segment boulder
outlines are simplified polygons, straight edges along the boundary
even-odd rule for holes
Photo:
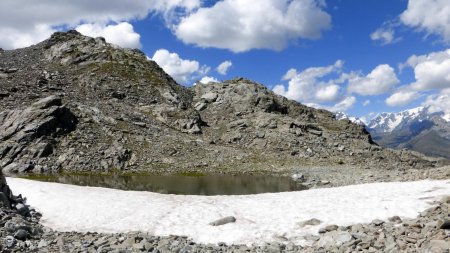
[[[214,102],[217,100],[218,96],[216,93],[208,92],[210,93],[207,93],[201,96],[201,100],[202,99],[209,103]]]

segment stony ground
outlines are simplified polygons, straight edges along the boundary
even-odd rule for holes
[[[441,180],[450,178],[450,166],[446,166],[434,168],[428,168],[401,170],[395,169],[379,169],[375,170],[371,167],[367,168],[355,166],[336,165],[332,167],[298,167],[295,169],[283,172],[285,175],[292,176],[298,179],[296,180],[307,188],[314,188],[333,187],[366,183],[383,182],[392,182],[415,181],[427,179]]]

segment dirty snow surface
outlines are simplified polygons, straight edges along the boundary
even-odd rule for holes
[[[118,232],[139,231],[148,232],[158,236],[173,235],[185,235],[200,243],[211,243],[224,242],[228,244],[260,244],[266,242],[288,240],[302,244],[302,236],[309,234],[317,234],[319,228],[328,224],[346,225],[370,222],[375,219],[386,219],[395,215],[402,217],[414,218],[422,211],[431,206],[433,201],[441,199],[445,195],[450,195],[450,181],[429,181],[382,183],[365,184],[323,189],[315,189],[296,192],[272,193],[266,194],[231,196],[201,196],[167,195],[149,192],[124,191],[103,188],[75,186],[63,184],[40,182],[14,178],[6,178],[15,195],[20,193],[28,198],[28,203],[43,214],[42,223],[47,226],[59,231],[102,232]],[[207,224],[225,216],[235,216],[237,222],[215,227]],[[299,222],[314,218],[324,221],[319,225],[300,227]]]

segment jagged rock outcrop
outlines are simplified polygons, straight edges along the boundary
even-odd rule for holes
[[[24,49],[0,51],[0,122],[16,122],[26,128],[39,129],[38,133],[12,130],[14,134],[0,138],[1,164],[5,172],[44,172],[64,170],[89,171],[101,172],[114,170],[131,171],[149,171],[160,173],[190,170],[199,170],[207,172],[260,172],[281,173],[314,166],[334,166],[341,165],[374,169],[390,169],[427,168],[436,164],[420,155],[403,151],[385,150],[373,143],[370,136],[363,127],[345,120],[337,120],[329,111],[313,109],[275,94],[262,85],[239,77],[222,83],[197,84],[194,88],[181,87],[155,63],[138,50],[122,49],[107,43],[101,38],[92,38],[84,36],[75,31],[54,33],[48,40]],[[52,96],[48,108],[40,108],[32,103]],[[76,122],[66,127],[67,118],[76,118]],[[28,117],[38,117],[38,121],[29,121]]]
[[[5,173],[27,172],[36,169],[40,169],[47,166],[45,158],[53,153],[55,143],[58,136],[65,134],[75,129],[77,122],[76,118],[67,107],[63,106],[60,98],[55,96],[50,96],[33,103],[31,106],[24,109],[18,109],[0,112],[0,153],[1,163],[0,165]]]
[[[1,170],[0,171],[0,207],[5,207],[9,208],[11,206],[12,194],[10,189],[7,184],[6,180]]]

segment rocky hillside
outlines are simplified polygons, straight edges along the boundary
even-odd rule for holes
[[[377,143],[384,147],[399,149],[405,148],[423,153],[430,156],[443,157],[450,159],[450,122],[447,115],[440,113],[430,113],[428,108],[420,107],[397,113],[385,113],[381,114],[372,120],[367,126],[368,131],[370,132]]]
[[[1,165],[5,173],[30,172],[54,172],[62,170],[103,172],[108,171],[149,171],[159,173],[180,171],[231,172],[284,172],[303,167],[320,166],[350,166],[366,168],[400,169],[429,167],[437,164],[415,153],[382,149],[374,143],[364,127],[345,120],[337,120],[333,114],[327,111],[310,108],[275,94],[262,85],[245,79],[239,78],[220,83],[198,84],[192,88],[181,87],[154,62],[147,59],[143,53],[136,50],[122,49],[107,43],[103,39],[86,37],[74,31],[56,33],[47,40],[29,48],[0,52],[0,153]]]

